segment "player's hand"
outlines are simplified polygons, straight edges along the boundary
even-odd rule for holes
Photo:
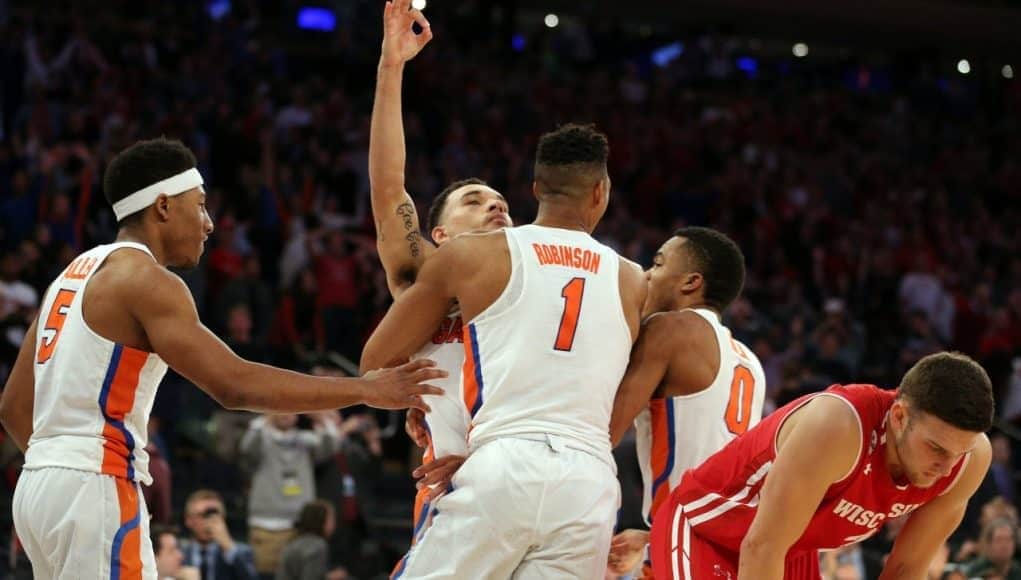
[[[405,426],[406,432],[412,440],[418,447],[423,448],[427,447],[428,443],[428,431],[425,425],[425,415],[420,409],[409,409],[406,416]]]
[[[433,37],[430,24],[420,10],[411,8],[411,0],[391,0],[386,3],[384,11],[384,34],[380,65],[385,66],[399,65],[414,58]],[[415,22],[421,27],[421,32],[416,34],[412,27]]]
[[[402,409],[412,407],[427,412],[431,410],[423,400],[422,395],[441,395],[444,390],[424,383],[431,380],[448,377],[448,372],[435,368],[435,362],[427,359],[419,359],[397,367],[371,371],[362,376],[366,384],[364,402],[369,406],[382,409]]]
[[[413,476],[419,480],[416,484],[416,489],[422,489],[426,487],[432,487],[425,500],[430,502],[434,500],[447,490],[454,474],[466,460],[466,456],[448,455],[430,462],[419,467],[413,471]]]
[[[642,557],[649,538],[649,532],[641,530],[629,529],[618,534],[612,539],[608,562],[608,569],[616,574],[623,575],[627,574],[636,568]]]

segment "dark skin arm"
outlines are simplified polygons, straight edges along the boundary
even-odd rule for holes
[[[660,315],[655,315],[646,320],[632,351],[628,367],[616,395],[610,425],[611,443],[616,447],[630,427],[635,418],[648,403],[656,390],[665,379],[673,350],[673,342],[676,335],[671,330],[672,325],[667,317]]]
[[[33,363],[37,324],[37,320],[30,325],[0,399],[0,421],[21,452],[25,452],[33,430],[34,384],[34,374]]]
[[[194,383],[228,409],[242,409],[260,412],[308,412],[333,409],[362,403],[381,408],[425,407],[420,395],[441,393],[440,389],[418,384],[447,374],[430,366],[432,361],[420,361],[360,378],[315,377],[247,361],[239,357],[201,323],[189,291],[180,278],[153,262],[145,262],[122,282],[122,295],[146,296],[146,300],[123,300],[130,314],[142,327],[152,349],[172,368]]]
[[[462,236],[446,243],[422,265],[415,283],[397,298],[364,347],[361,359],[361,371],[386,367],[396,361],[405,360],[416,352],[430,339],[449,312],[457,297],[456,279],[464,279],[470,267],[465,257],[470,249],[469,245],[474,236]]]

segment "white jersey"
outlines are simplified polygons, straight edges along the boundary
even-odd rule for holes
[[[140,244],[121,242],[97,247],[82,254],[69,265],[49,288],[42,303],[35,341],[33,431],[26,454],[25,468],[61,467],[105,474],[149,484],[148,455],[144,449],[147,439],[147,425],[156,390],[168,367],[157,355],[113,342],[100,336],[86,325],[82,312],[84,292],[93,274],[111,253],[128,248],[153,256],[148,248]]]
[[[461,392],[461,371],[465,358],[463,339],[462,321],[459,310],[451,312],[429,342],[411,358],[415,359],[426,358],[434,361],[437,368],[449,372],[446,378],[430,380],[430,384],[443,389],[443,395],[425,395],[425,400],[432,410],[425,415],[426,427],[429,437],[429,443],[424,453],[424,462],[448,455],[467,455],[467,439],[468,419]]]
[[[505,290],[489,307],[465,325],[465,360],[462,373],[464,400],[471,419],[468,440],[471,448],[501,437],[551,435],[565,439],[571,446],[595,455],[613,464],[608,429],[614,397],[628,362],[632,342],[620,295],[619,255],[584,232],[530,225],[505,230],[511,263],[511,274]]]
[[[733,339],[728,328],[722,325],[716,313],[705,309],[692,310],[707,321],[714,330],[719,350],[720,366],[716,377],[709,387],[697,393],[673,397],[654,397],[636,419],[637,452],[643,479],[643,515],[647,523],[651,523],[651,516],[679,483],[683,472],[697,466],[736,437],[758,423],[761,418],[766,388],[765,375],[760,361],[748,347]]]

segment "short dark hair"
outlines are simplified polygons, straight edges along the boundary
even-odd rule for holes
[[[168,534],[177,537],[179,532],[177,528],[163,524],[152,524],[150,531],[150,538],[155,555],[158,556],[161,550],[160,538],[163,536]]]
[[[197,160],[192,151],[179,140],[172,140],[161,137],[156,139],[140,141],[117,154],[107,166],[103,181],[104,195],[111,206],[135,192],[157,182],[197,166]],[[131,218],[142,214],[138,212],[119,221],[122,225]]]
[[[539,187],[540,195],[576,195],[585,191],[597,181],[605,177],[609,148],[607,136],[596,129],[595,125],[566,124],[552,132],[542,135],[538,144],[535,162],[535,180]]]
[[[906,399],[912,407],[936,417],[962,430],[973,432],[985,432],[991,428],[994,414],[994,404],[991,381],[983,367],[973,359],[959,352],[940,352],[923,357],[903,376],[897,397]]]
[[[489,186],[484,180],[473,177],[453,182],[437,194],[434,198],[430,206],[427,221],[427,231],[431,232],[433,228],[439,225],[449,197],[452,192],[466,185],[474,185]]]
[[[693,258],[695,268],[703,275],[704,299],[707,304],[721,312],[727,308],[741,293],[745,278],[745,258],[739,246],[725,234],[715,229],[700,227],[686,227],[676,231],[675,236],[687,239],[685,246]]]
[[[305,504],[302,508],[295,522],[295,528],[298,534],[311,534],[322,536],[324,532],[325,523],[327,519],[328,513],[334,509],[330,502],[323,500],[314,500]]]

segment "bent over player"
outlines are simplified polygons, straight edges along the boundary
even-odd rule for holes
[[[655,516],[651,537],[651,556],[657,580],[736,577],[740,580],[819,579],[817,550],[834,549],[862,541],[879,531],[886,519],[909,516],[885,565],[881,580],[924,578],[931,559],[962,519],[968,501],[981,482],[990,464],[991,446],[985,435],[994,417],[990,379],[982,367],[963,354],[943,352],[924,357],[907,372],[895,392],[868,385],[837,386],[801,398],[780,409],[687,474]]]

